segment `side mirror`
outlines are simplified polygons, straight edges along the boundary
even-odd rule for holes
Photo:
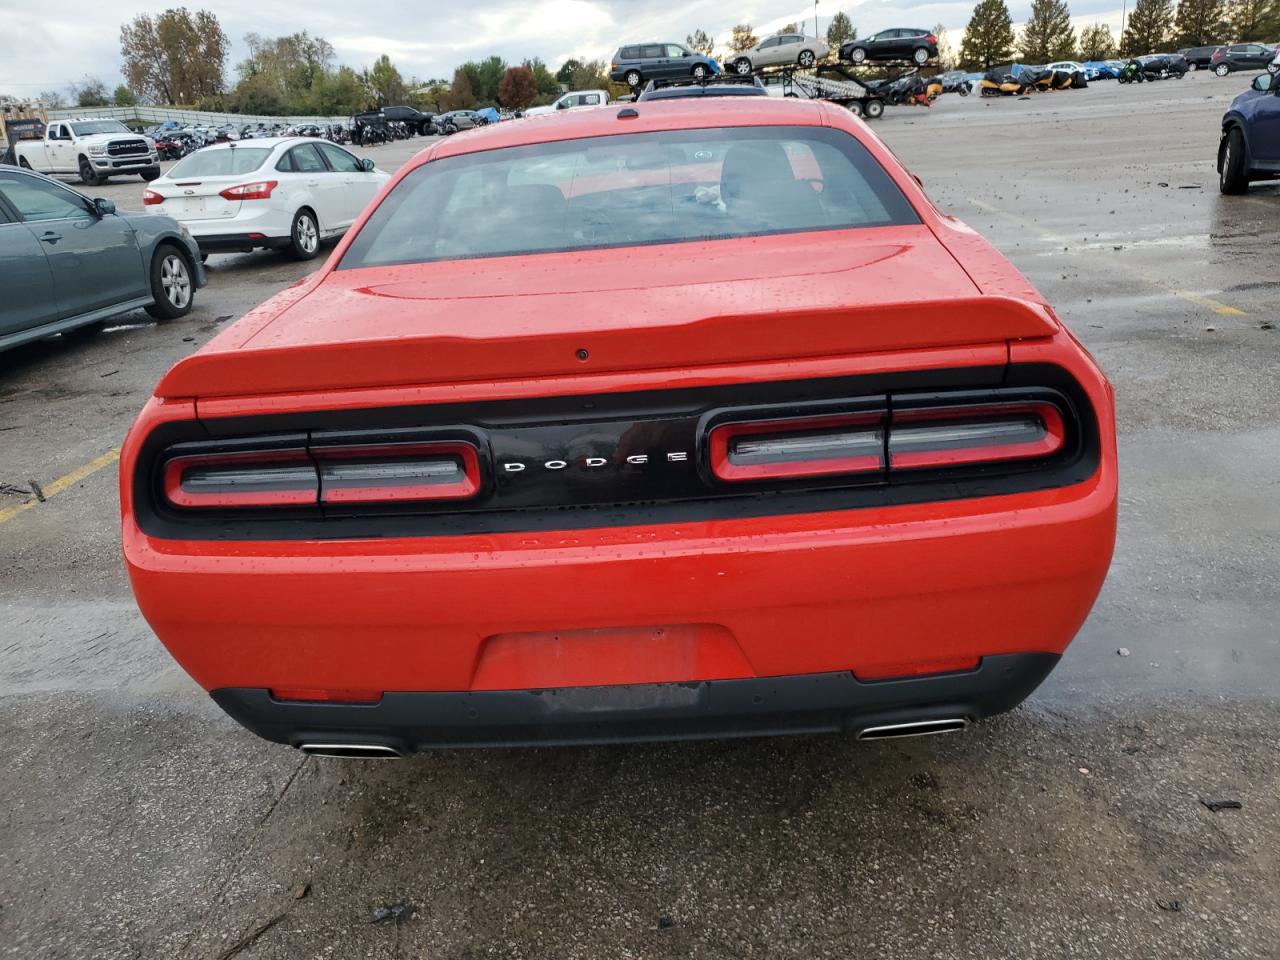
[[[569,101],[563,100],[556,103],[556,110],[562,110],[567,109],[570,105]]]
[[[684,50],[682,54],[683,57],[689,57],[692,55],[690,51],[686,50]]]
[[[95,211],[99,216],[106,216],[116,213],[116,204],[111,200],[99,197],[94,199],[93,203]]]
[[[1268,73],[1255,77],[1252,83],[1252,88],[1257,91],[1262,92],[1266,92],[1272,89],[1273,83],[1275,79],[1273,75]]]
[[[373,160],[368,158],[362,158],[360,161],[360,167],[363,172],[372,172],[375,168],[375,164]]]

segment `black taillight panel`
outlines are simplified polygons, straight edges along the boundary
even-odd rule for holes
[[[1098,459],[1096,423],[1081,390],[1057,367],[1019,368],[1025,387],[1001,368],[655,392],[324,413],[311,416],[255,418],[164,428],[144,444],[136,513],[145,531],[166,537],[270,539],[462,534],[632,525],[836,510],[1036,489],[1076,483],[1092,474]],[[206,430],[239,436],[209,438]]]

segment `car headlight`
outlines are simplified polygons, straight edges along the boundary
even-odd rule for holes
[[[92,156],[101,156],[106,155],[107,151],[106,145],[90,145],[87,152]]]

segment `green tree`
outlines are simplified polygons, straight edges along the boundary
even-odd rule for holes
[[[548,103],[558,98],[561,92],[559,82],[542,60],[536,57],[524,61],[523,66],[529,68],[534,77],[538,92],[535,103]]]
[[[1136,0],[1135,4],[1120,42],[1120,53],[1124,56],[1136,56],[1157,52],[1168,40],[1174,18],[1173,0]]]
[[[361,112],[372,106],[369,91],[355,70],[348,66],[342,65],[335,71],[325,71],[317,75],[309,92],[306,110],[295,110],[291,108],[288,112],[311,112],[323,116],[333,116],[350,115]]]
[[[78,107],[100,107],[110,105],[110,100],[105,85],[99,78],[86,75],[79,83],[72,85],[72,92]]]
[[[382,54],[360,78],[375,95],[379,106],[403,105],[407,98],[407,87],[401,75],[387,54]]]
[[[786,34],[793,34],[801,32],[799,28],[795,22],[791,22],[774,31],[772,35],[776,36]]]
[[[558,70],[555,75],[558,82],[562,84],[569,84],[574,71],[578,70],[582,66],[582,62],[575,58],[569,58]]]
[[[224,85],[224,69],[229,46],[229,41],[216,16],[202,9],[193,14],[186,7],[166,10],[156,15],[140,14],[122,26],[120,36],[123,71],[130,88],[146,99],[166,104],[189,103],[222,93]]]
[[[1180,0],[1177,6],[1174,24],[1174,44],[1180,47],[1195,47],[1223,42],[1228,37],[1228,29],[1226,21],[1226,9],[1224,0]]]
[[[848,16],[843,12],[838,12],[833,16],[826,32],[826,42],[833,51],[837,51],[841,44],[857,38],[857,32]]]
[[[1099,23],[1093,26],[1084,28],[1080,35],[1080,54],[1082,59],[1086,61],[1094,61],[1112,59],[1116,56],[1117,50],[1115,41],[1108,25]]]
[[[1014,52],[1015,38],[1010,15],[1004,0],[978,0],[966,30],[960,52],[960,61],[963,68],[971,70],[987,69],[996,64],[1011,60]]]
[[[334,48],[324,38],[311,36],[305,31],[282,37],[269,38],[253,33],[246,35],[245,42],[250,55],[235,67],[240,79],[232,96],[232,102],[236,101],[241,84],[251,80],[252,96],[260,98],[268,85],[275,89],[277,96],[266,98],[273,102],[278,101],[285,112],[292,113],[321,112],[317,103],[322,87],[326,99],[334,98],[332,63],[334,59]],[[367,98],[362,93],[361,104]]]
[[[1024,24],[1020,45],[1022,58],[1032,63],[1043,64],[1058,60],[1073,59],[1076,54],[1076,36],[1071,24],[1069,10],[1065,0],[1033,0],[1029,19]]]
[[[686,44],[690,49],[705,56],[711,56],[714,49],[714,42],[712,38],[701,29],[697,29],[691,34],[687,35]]]
[[[735,25],[732,29],[728,48],[736,54],[756,46],[759,40],[754,33],[750,24],[743,23]]]
[[[1260,41],[1267,42],[1274,40],[1280,33],[1280,0],[1231,0],[1227,15],[1232,39],[1236,42]]]
[[[538,95],[538,87],[532,70],[526,66],[509,67],[499,84],[498,99],[503,106],[512,110],[522,110],[531,105]]]
[[[137,98],[133,91],[124,85],[118,85],[111,98],[115,106],[132,106],[137,104]]]
[[[463,67],[458,67],[455,72],[448,94],[442,99],[441,106],[446,111],[461,109],[472,109],[477,106],[477,100],[467,72]]]

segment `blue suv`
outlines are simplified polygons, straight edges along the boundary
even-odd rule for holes
[[[1222,136],[1219,147],[1217,164],[1221,192],[1225,194],[1240,194],[1246,192],[1251,181],[1280,179],[1280,74],[1262,74],[1254,79],[1250,89],[1236,97],[1222,120]]]

